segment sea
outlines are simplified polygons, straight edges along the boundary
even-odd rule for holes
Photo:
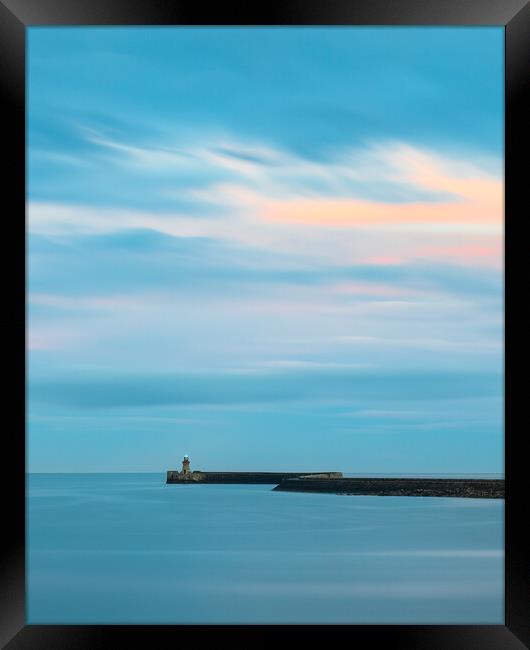
[[[504,624],[504,500],[485,499],[363,496],[275,492],[272,485],[166,485],[164,472],[130,474],[27,474],[27,624]],[[459,475],[467,478],[494,477],[489,475]]]

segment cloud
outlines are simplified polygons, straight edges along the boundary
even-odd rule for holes
[[[371,174],[381,182],[393,181],[398,185],[410,187],[420,191],[444,193],[451,198],[434,202],[420,202],[413,200],[397,203],[346,198],[341,199],[320,197],[285,199],[281,201],[266,199],[262,208],[265,218],[283,222],[338,227],[360,227],[413,225],[425,229],[435,227],[439,229],[476,230],[502,232],[503,202],[503,187],[501,179],[486,173],[479,166],[458,160],[451,160],[433,152],[426,151],[401,143],[389,143],[373,146],[353,159],[359,164],[366,157],[372,160]],[[330,171],[345,169],[340,165],[331,164]],[[355,177],[355,168],[349,172]],[[358,178],[363,176],[360,170]]]
[[[109,235],[144,230],[175,238],[200,238],[249,251],[274,252],[307,263],[317,260],[335,264],[369,263],[397,265],[424,261],[502,269],[503,199],[502,178],[490,171],[486,161],[455,158],[400,142],[376,142],[357,149],[339,150],[318,161],[261,143],[248,143],[234,137],[214,137],[178,147],[130,144],[91,134],[90,141],[105,152],[95,169],[108,169],[108,175],[98,177],[104,182],[117,174],[114,184],[128,188],[143,187],[146,175],[154,175],[147,192],[152,198],[136,202],[138,207],[129,209],[127,196],[106,205],[32,199],[28,202],[28,225],[30,233],[51,237],[71,237],[89,235]]]
[[[107,374],[89,377],[72,376],[60,379],[34,378],[30,386],[30,397],[33,403],[44,402],[82,409],[174,405],[208,405],[279,403],[289,401],[357,402],[367,400],[434,400],[497,396],[502,394],[502,377],[495,373],[445,372],[394,372],[365,369],[300,367],[280,370],[276,368],[268,373],[239,372],[168,374]]]
[[[399,264],[364,262],[364,241],[356,237],[354,245],[360,248],[359,258],[348,246],[347,238],[337,234],[337,246],[325,237],[315,238],[305,247],[304,234],[300,238],[302,244],[295,248],[296,236],[291,242],[281,238],[281,229],[274,236],[282,240],[282,246],[249,247],[228,238],[174,236],[137,227],[117,232],[80,232],[85,217],[90,220],[91,210],[87,213],[73,209],[68,211],[74,232],[43,235],[29,234],[30,267],[30,289],[32,293],[49,294],[52,285],[57,293],[74,292],[125,294],[131,291],[145,295],[148,289],[161,293],[171,291],[208,291],[221,286],[233,296],[235,290],[240,295],[258,285],[263,299],[278,299],[269,291],[274,287],[313,287],[314,295],[300,293],[296,302],[325,298],[325,294],[317,295],[320,286],[328,292],[327,304],[334,295],[336,306],[352,300],[406,301],[427,299],[435,294],[484,296],[502,298],[502,278],[498,268],[459,264],[435,258],[402,259]],[[242,229],[235,237],[254,240],[256,231]],[[97,217],[105,225],[112,215],[99,211]],[[196,230],[202,229],[205,234],[210,228],[199,220]],[[223,229],[221,222],[214,226],[220,233]],[[368,240],[367,247],[374,246],[373,240]],[[43,212],[53,211],[49,205]],[[232,224],[231,233],[238,229]],[[64,214],[64,210],[52,214]]]
[[[178,170],[187,169],[195,163],[192,155],[188,152],[175,149],[158,147],[144,147],[127,144],[102,136],[92,129],[84,129],[87,134],[87,140],[91,143],[118,153],[133,165],[137,166],[143,170],[158,173],[162,170],[166,170],[174,168]]]
[[[499,595],[502,591],[502,580],[493,580],[475,580],[471,583],[439,580],[382,582],[367,581],[349,582],[288,582],[284,581],[278,582],[271,581],[265,582],[235,582],[230,585],[223,584],[222,588],[216,585],[209,585],[208,591],[226,594],[228,592],[235,595],[270,596],[284,595],[302,599],[323,596],[330,598],[347,598],[408,599],[442,599],[475,598],[480,594],[483,599]]]

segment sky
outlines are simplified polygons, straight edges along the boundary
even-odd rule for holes
[[[494,473],[503,471],[503,27],[363,27],[259,28],[119,27],[32,27],[28,28],[27,216],[28,472],[162,471],[179,467],[183,453],[189,453],[192,469],[420,473]]]

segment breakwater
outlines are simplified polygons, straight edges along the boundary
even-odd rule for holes
[[[286,477],[273,490],[278,491],[316,492],[351,495],[408,496],[487,498],[504,498],[504,479],[441,479],[419,478],[360,478]]]
[[[166,483],[185,484],[203,483],[205,484],[210,483],[251,484],[269,484],[276,485],[287,479],[305,477],[324,478],[332,480],[338,479],[342,477],[342,472],[315,472],[311,473],[297,472],[210,472],[196,471],[185,473],[174,470],[168,470]]]

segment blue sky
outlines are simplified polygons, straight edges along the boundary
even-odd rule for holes
[[[503,29],[491,28],[36,28],[28,33],[28,332],[29,362],[28,461],[30,471],[165,471],[188,452],[196,468],[238,470],[336,470],[355,472],[500,472],[503,466]]]

